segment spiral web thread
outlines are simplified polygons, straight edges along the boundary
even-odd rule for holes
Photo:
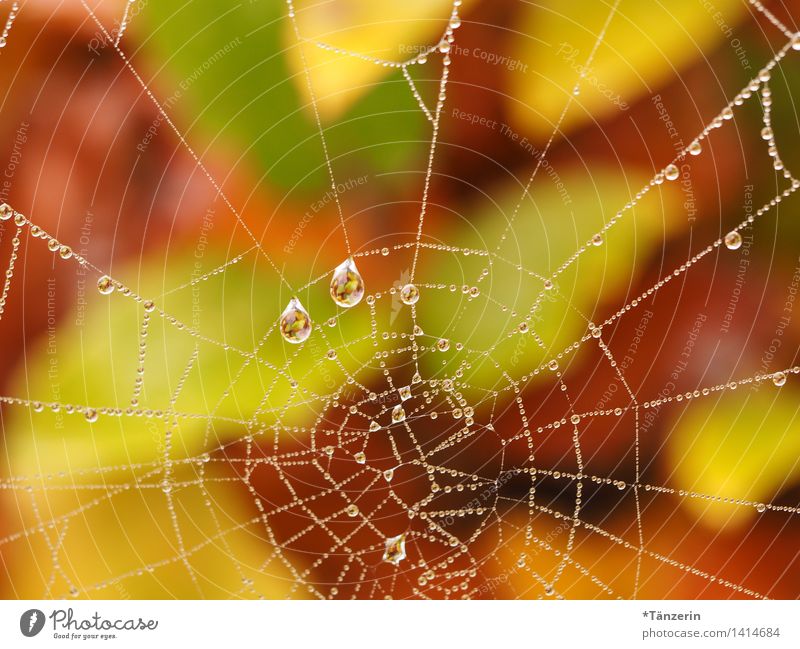
[[[311,339],[276,365],[260,353],[268,345],[283,345],[276,319],[254,350],[241,349],[197,331],[160,307],[156,298],[139,294],[37,226],[34,219],[6,207],[2,217],[15,231],[0,303],[0,318],[14,279],[23,235],[27,234],[91,276],[104,278],[112,299],[129,300],[141,306],[139,365],[147,361],[146,335],[156,319],[190,339],[194,348],[163,410],[151,410],[138,404],[148,384],[145,371],[136,373],[131,405],[74,404],[1,396],[3,406],[28,409],[34,422],[38,413],[48,409],[93,422],[106,417],[147,419],[164,431],[160,461],[80,469],[74,474],[12,475],[0,480],[0,488],[30,501],[34,522],[1,538],[0,547],[41,541],[49,548],[53,565],[38,568],[49,576],[44,596],[107,596],[143,574],[155,575],[176,566],[186,571],[200,597],[206,590],[192,560],[212,546],[220,549],[240,586],[227,593],[237,597],[276,596],[262,591],[254,574],[282,574],[287,597],[480,597],[493,593],[497,573],[514,576],[518,596],[559,597],[566,578],[590,583],[597,597],[638,597],[645,561],[719,585],[732,595],[763,598],[769,595],[649,548],[642,523],[646,513],[641,496],[707,500],[774,516],[796,517],[799,507],[675,489],[640,481],[640,423],[649,411],[686,401],[710,399],[745,386],[784,384],[800,367],[786,367],[666,396],[634,393],[603,333],[669,283],[678,279],[796,191],[800,182],[784,167],[771,129],[769,75],[800,40],[759,3],[749,3],[788,38],[775,55],[717,116],[590,239],[547,276],[521,270],[540,290],[532,304],[494,305],[523,314],[511,335],[529,337],[551,358],[518,379],[493,359],[493,349],[470,349],[443,331],[429,336],[414,304],[408,306],[411,318],[402,330],[382,329],[380,316],[398,289],[369,290],[362,309],[369,309],[371,330],[365,340],[391,340],[390,347],[374,352],[386,385],[382,392],[371,392],[366,365],[354,372],[339,360],[324,325],[315,326]],[[604,237],[655,187],[674,180],[674,166],[700,149],[715,129],[724,127],[740,106],[761,100],[763,136],[785,187],[723,237],[715,239],[601,323],[586,322],[586,334],[554,355],[535,331],[542,304],[563,299],[555,283],[563,272],[604,242]],[[405,62],[388,61],[304,39],[297,25],[292,0],[287,1],[287,14],[300,45],[399,69],[432,129],[415,239],[386,249],[351,251],[333,168],[305,59],[304,71],[347,252],[355,259],[413,251],[410,279],[421,289],[423,301],[451,288],[418,275],[420,254],[438,252],[423,236],[450,67],[459,63],[450,51],[458,33],[460,1],[454,2],[448,26],[438,41]],[[99,581],[85,582],[71,572],[64,548],[71,529],[93,510],[111,504],[130,491],[156,494],[165,500],[174,539],[161,556]],[[634,427],[635,478],[632,483],[585,472],[581,446],[581,425],[597,418],[617,418]],[[328,272],[299,287],[292,287],[120,48],[130,2],[113,47],[254,244],[220,266],[171,290],[179,293],[222,274],[245,259],[260,255],[288,289],[298,295],[329,280]],[[564,370],[570,357],[593,345],[626,392],[629,405],[576,412]],[[209,414],[178,409],[182,389],[208,348],[221,348],[242,361],[229,389]],[[515,266],[499,254],[517,219],[525,218],[522,204],[584,80],[580,76],[494,249],[447,248],[449,252],[486,263],[465,298],[479,301],[491,268]],[[631,496],[636,520],[632,537],[582,518],[586,484]],[[586,534],[624,551],[631,561],[632,587],[623,592],[573,556]],[[219,405],[255,365],[273,380],[255,411],[243,419],[219,415]],[[521,396],[530,384],[548,380],[571,406],[567,417],[534,425]],[[570,472],[539,467],[535,460],[536,436],[557,431],[570,439],[576,468]],[[308,390],[292,369],[304,346],[315,351],[307,376],[333,361],[345,381],[326,394]],[[187,521],[180,509],[180,493],[199,490],[216,532],[200,540],[187,540]],[[215,490],[228,483],[240,486],[252,495],[252,517],[236,520],[214,506]],[[195,420],[207,424],[202,453],[180,458],[172,439],[181,422]],[[408,70],[437,57],[442,63],[435,104],[427,104]],[[498,442],[497,455],[472,472],[461,467],[460,450],[484,435]],[[256,566],[239,559],[229,539],[242,531],[261,539],[268,550]],[[462,356],[459,364],[445,375],[425,376],[420,357],[453,352]],[[566,513],[536,494],[542,480],[558,481],[574,497]],[[65,491],[90,495],[78,505],[57,514],[45,506],[49,495]],[[493,365],[501,378],[491,387],[470,384],[470,370],[477,361]],[[299,407],[315,409],[316,420],[312,426],[283,426],[290,411]],[[239,427],[243,433],[235,440],[215,445],[212,430],[219,425]],[[588,70],[619,5],[614,2],[582,70]],[[284,501],[253,485],[263,471],[284,490]],[[418,421],[441,422],[442,434],[434,440],[419,440]],[[291,398],[277,407],[270,406],[270,394],[277,383],[291,384]],[[509,400],[517,426],[494,427],[500,406]],[[274,521],[289,513],[303,522],[288,537]],[[282,450],[288,433],[307,440],[303,449]],[[402,479],[425,487],[411,499],[401,493]],[[312,490],[296,470],[319,474]],[[510,497],[504,487],[522,481],[528,486]],[[506,449],[525,447],[523,462]],[[87,4],[82,4],[99,29],[106,31]],[[544,534],[543,518],[558,526]],[[335,320],[345,322],[350,313],[341,311]],[[372,457],[375,446],[386,456]],[[317,554],[308,550],[313,538]]]

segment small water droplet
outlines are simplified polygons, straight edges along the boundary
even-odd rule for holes
[[[62,259],[66,260],[72,257],[73,253],[70,247],[65,245],[61,245],[59,249],[59,255]]]
[[[105,275],[98,280],[97,285],[98,290],[101,294],[106,295],[111,294],[114,290],[114,284],[112,279]]]
[[[345,510],[347,515],[352,518],[358,516],[359,512],[359,508],[354,504],[352,503],[347,506],[346,510]]]
[[[6,203],[2,203],[0,206],[0,220],[9,220],[13,216],[14,212],[10,205]]]
[[[424,332],[423,332],[422,328],[417,325],[414,325],[413,330],[414,337],[415,336],[422,336]]]
[[[333,300],[339,305],[346,308],[352,307],[358,304],[363,297],[365,289],[364,283],[362,278],[356,267],[354,260],[350,256],[334,270],[330,285],[330,293]]]
[[[375,421],[374,420],[370,422],[369,427],[370,432],[374,432],[380,429],[380,425]]]
[[[294,344],[298,344],[307,340],[312,330],[312,324],[309,315],[297,298],[293,297],[280,317],[279,326],[281,334],[287,342]]]
[[[448,350],[449,350],[450,344],[449,340],[444,338],[442,338],[437,341],[436,345],[438,350],[444,352]]]
[[[337,357],[337,353],[335,350],[331,349],[326,353],[326,357],[330,360],[335,360]]]
[[[383,476],[384,478],[387,482],[391,481],[394,475],[394,470],[392,469],[388,469],[383,472]]]
[[[145,301],[143,305],[145,312],[150,313],[154,311],[155,309],[155,303],[152,301],[147,300],[149,301]]]
[[[666,179],[671,181],[675,180],[680,176],[680,172],[677,166],[673,164],[671,164],[666,167],[664,171],[664,175]]]
[[[552,371],[555,371],[559,368],[558,363],[556,359],[552,359],[548,364],[548,368]]]
[[[394,407],[391,415],[393,423],[398,423],[404,421],[406,417],[406,413],[401,405],[399,405]]]
[[[422,378],[420,374],[419,373],[415,373],[412,378],[412,383],[415,384],[422,382]]]
[[[388,247],[383,247],[381,250],[381,254],[384,256],[388,256],[390,251]]]
[[[87,421],[94,424],[98,419],[98,412],[94,409],[87,409],[84,414]]]
[[[727,234],[724,239],[724,242],[727,248],[731,250],[735,250],[741,247],[742,243],[742,237],[738,231],[732,231]]]
[[[403,560],[406,558],[405,539],[405,534],[400,534],[400,535],[387,538],[385,542],[385,550],[383,556],[383,561],[390,563],[396,566]]]
[[[364,452],[358,452],[354,454],[354,459],[356,463],[361,464],[365,464],[366,460],[366,456]]]
[[[596,246],[600,246],[604,243],[603,235],[599,233],[596,233],[592,238],[592,245]]]
[[[766,505],[762,503],[758,503],[760,504],[757,504],[756,509],[759,513],[762,513],[766,511]]]
[[[772,379],[775,386],[779,387],[783,386],[786,382],[787,378],[785,372],[778,372],[772,375]]]
[[[411,398],[412,394],[410,386],[403,386],[398,391],[401,401],[405,401]]]
[[[699,141],[695,140],[690,145],[688,149],[690,155],[695,156],[702,154],[702,145]]]
[[[413,284],[405,284],[400,290],[400,297],[402,302],[407,305],[412,305],[416,303],[419,299],[419,291],[417,287]]]

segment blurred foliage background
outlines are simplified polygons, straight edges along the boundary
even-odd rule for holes
[[[411,252],[393,247],[414,240],[432,130],[400,71],[298,42],[280,0],[234,3],[133,1],[119,53],[113,44],[126,1],[90,0],[91,16],[81,4],[28,0],[0,54],[2,105],[0,160],[6,167],[3,199],[96,264],[207,336],[281,364],[297,350],[258,342],[291,297],[208,180],[206,168],[293,287],[329,273],[346,255],[309,94],[313,88],[354,252],[393,248],[390,258],[370,254],[358,262],[369,292],[407,281]],[[472,349],[493,349],[493,359],[516,380],[586,333],[587,320],[600,323],[784,188],[761,139],[762,109],[755,97],[704,142],[702,154],[684,161],[679,181],[654,187],[606,236],[606,241],[559,277],[558,299],[544,303],[535,327],[546,349],[507,336],[541,291],[535,277],[548,276],[676,156],[786,42],[783,35],[743,0],[621,1],[589,68],[583,66],[610,13],[611,3],[590,0],[463,2],[439,138],[423,241],[494,252],[512,215],[518,213],[478,300],[468,300],[459,288],[477,278],[486,261],[446,251],[422,250],[418,278],[460,290],[418,305],[418,320],[430,336],[446,335]],[[69,593],[98,597],[301,596],[290,569],[276,560],[259,569],[271,541],[243,529],[222,543],[207,543],[220,519],[235,524],[255,515],[250,491],[217,461],[213,496],[190,488],[175,494],[195,578],[181,564],[144,568],[180,552],[161,490],[126,490],[130,465],[158,467],[168,429],[141,418],[101,417],[99,421],[2,404],[2,477],[43,476],[0,491],[0,596],[28,598]],[[776,391],[764,385],[661,408],[640,430],[641,481],[675,493],[642,492],[642,504],[593,483],[584,491],[581,518],[635,544],[638,506],[646,548],[640,597],[727,597],[742,594],[691,571],[718,575],[772,597],[798,597],[800,528],[795,514],[734,503],[739,500],[798,507],[800,439],[797,380]],[[717,250],[603,333],[633,390],[643,401],[795,365],[800,320],[793,302],[800,262],[796,198],[789,198],[749,228],[739,251]],[[126,407],[135,374],[142,305],[97,295],[93,278],[26,236],[1,321],[0,393],[31,400]],[[307,39],[396,62],[439,40],[451,12],[449,1],[304,0],[296,3],[298,28]],[[266,391],[271,408],[292,400],[291,389],[223,348],[204,348],[173,406],[182,411],[238,418],[258,407]],[[345,378],[314,370],[329,345],[351,372],[366,367],[373,352],[368,309],[362,307],[290,359],[304,389],[322,393]],[[630,484],[635,479],[635,421],[594,418],[580,434],[586,473]],[[144,400],[152,409],[166,409],[196,342],[158,319],[150,331]],[[786,168],[798,166],[798,54],[790,51],[771,76],[773,126]],[[526,508],[502,511],[505,540],[486,570],[486,597],[540,596],[525,574],[505,572],[523,549]],[[576,411],[629,405],[596,349],[571,355],[564,381],[577,389]],[[633,559],[627,549],[583,528],[570,557],[625,595],[632,591]],[[177,422],[170,433],[173,457],[188,458],[243,438],[242,429],[196,419]],[[526,410],[541,424],[563,415],[551,381],[536,379],[523,393]],[[536,466],[574,472],[571,440],[537,436]],[[429,107],[438,91],[441,55],[408,69]],[[300,295],[318,325],[337,313],[321,283]],[[538,488],[558,511],[571,511],[576,491],[546,478]],[[577,572],[559,585],[565,597],[598,597],[592,581]],[[242,260],[195,291],[179,287],[239,255]],[[318,413],[294,404],[280,426],[311,426]],[[501,402],[494,426],[499,436],[515,434],[514,410]],[[764,3],[794,32],[798,2]],[[443,366],[439,357],[420,359],[428,376],[451,371],[460,360],[456,354]],[[497,385],[497,365],[472,368],[477,385]],[[537,529],[559,547],[557,521],[536,516]],[[3,260],[10,256],[12,227],[3,221],[0,242]],[[503,461],[521,466],[529,451],[511,445]],[[495,453],[492,440],[475,440],[467,451],[476,455]],[[518,209],[523,190],[545,146],[547,157]],[[99,482],[115,497],[95,507],[98,490],[78,487]],[[371,367],[358,380],[380,386],[380,370]],[[382,323],[398,329],[407,324],[392,310]],[[56,475],[73,489],[42,489]],[[686,497],[686,492],[710,494],[732,502]],[[491,542],[481,539],[474,552],[492,554]],[[257,487],[264,498],[274,486],[266,477]],[[175,479],[197,479],[189,463]],[[101,480],[96,467],[119,467]],[[545,575],[552,557],[536,556]],[[308,443],[296,432],[289,448]],[[664,564],[667,555],[689,570]],[[192,151],[157,108],[161,106]]]

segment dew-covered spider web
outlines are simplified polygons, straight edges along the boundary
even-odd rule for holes
[[[3,346],[44,345],[44,370],[26,364],[1,398],[5,444],[0,491],[4,499],[0,549],[9,594],[32,597],[506,598],[797,597],[798,555],[797,327],[790,322],[800,271],[789,277],[756,268],[755,250],[776,246],[783,221],[796,218],[792,196],[800,184],[781,154],[798,134],[773,132],[772,113],[792,103],[785,79],[800,63],[800,37],[758,1],[743,3],[775,45],[773,58],[756,62],[748,84],[732,88],[701,131],[681,134],[672,159],[653,160],[654,175],[627,187],[611,213],[590,202],[570,206],[549,154],[590,86],[593,63],[626,0],[608,1],[550,133],[536,148],[508,210],[493,203],[493,217],[454,236],[436,224],[464,222],[436,193],[436,185],[459,181],[439,174],[440,156],[470,158],[447,141],[447,122],[460,119],[450,77],[475,62],[458,43],[466,27],[459,0],[438,21],[440,35],[401,58],[356,51],[303,33],[302,14],[321,10],[313,3],[288,1],[281,19],[289,23],[300,65],[294,80],[308,99],[304,117],[315,124],[316,161],[328,182],[325,206],[334,216],[327,231],[313,233],[335,264],[286,253],[269,241],[293,230],[295,217],[278,215],[266,225],[242,210],[208,156],[126,53],[128,22],[137,20],[132,0],[114,33],[83,0],[86,19],[121,64],[119,75],[133,81],[213,196],[214,211],[185,217],[203,225],[196,253],[218,237],[218,253],[152,268],[104,266],[76,239],[60,238],[53,218],[21,211],[12,193],[0,210],[7,264],[0,305],[2,319],[34,249],[45,249],[70,279],[71,314],[57,320],[44,308],[48,334],[36,341],[3,340]],[[332,66],[350,60],[394,73],[424,126],[419,169],[403,174],[413,190],[413,221],[385,218],[364,238],[361,223],[371,215],[350,213],[350,198],[373,189],[345,179],[359,176],[328,136],[336,127],[320,112],[313,64],[320,55]],[[701,240],[685,230],[673,235],[671,194],[713,150],[717,133],[737,127],[744,112],[759,114],[758,152],[748,152],[747,167],[774,169],[774,185],[743,188],[744,203],[720,219],[718,236]],[[640,290],[608,262],[639,269],[642,255],[669,235],[683,241],[682,256],[665,255]],[[765,338],[727,335],[736,308],[776,333]],[[787,300],[772,304],[736,274],[744,262],[750,277],[763,273]],[[567,238],[554,239],[550,223],[581,212]],[[563,211],[540,209],[539,186],[560,198]],[[765,363],[743,353],[745,345],[770,350],[770,338],[780,340]],[[572,299],[577,286],[597,286],[597,300],[588,305]],[[0,5],[10,12],[2,40],[12,42],[18,5]],[[587,168],[584,179],[600,194],[610,179]],[[695,183],[693,192],[714,196],[719,178]],[[704,306],[687,319],[677,308],[691,298]],[[376,211],[398,198],[370,196]],[[144,214],[152,196],[135,196]],[[469,179],[478,202],[484,187]],[[181,257],[168,246],[161,261]],[[656,235],[641,234],[644,218]],[[726,167],[722,151],[711,166]],[[715,344],[701,337],[713,329]]]

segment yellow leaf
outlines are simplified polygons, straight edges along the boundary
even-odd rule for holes
[[[322,119],[329,120],[337,118],[370,89],[372,85],[394,69],[356,58],[322,49],[314,43],[322,43],[344,50],[391,62],[401,62],[411,59],[430,46],[436,45],[446,29],[452,8],[452,0],[411,0],[389,3],[370,0],[340,0],[328,3],[295,2],[297,27],[304,42],[298,45],[291,20],[286,21],[286,41],[289,47],[288,58],[295,75],[295,83],[307,102],[311,100],[304,70],[304,58]]]
[[[693,0],[677,0],[667,3],[622,1],[608,23],[607,31],[590,64],[586,64],[611,10],[610,3],[587,0],[564,2],[549,0],[528,11],[520,26],[515,56],[528,65],[527,72],[510,72],[511,95],[519,100],[509,104],[513,120],[528,132],[544,138],[551,133],[578,80],[582,76],[580,93],[560,126],[563,131],[571,130],[590,120],[599,120],[629,108],[637,99],[652,92],[723,39],[731,37],[731,57],[737,57],[734,27],[746,12],[746,4],[737,0],[718,0],[712,10],[707,10],[704,3]]]

